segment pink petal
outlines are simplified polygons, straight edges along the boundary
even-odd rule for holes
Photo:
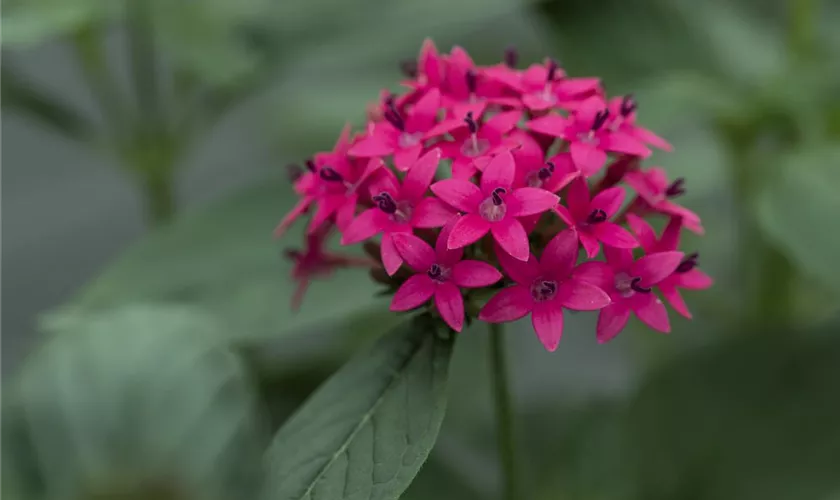
[[[608,217],[611,217],[617,213],[624,201],[625,195],[624,189],[620,187],[613,187],[604,190],[599,193],[591,200],[590,207],[592,210],[596,209],[600,209],[605,211]]]
[[[501,290],[488,301],[481,310],[477,319],[491,323],[496,323],[514,321],[519,319],[530,313],[534,305],[530,290],[530,286],[515,285]]]
[[[393,276],[399,269],[402,264],[403,260],[393,241],[393,235],[398,233],[386,233],[383,236],[380,246],[380,253],[385,270],[389,276]]]
[[[435,262],[436,257],[435,252],[428,243],[410,233],[395,233],[390,236],[396,249],[402,258],[415,272],[420,273],[428,271]]]
[[[454,220],[457,216],[456,212],[440,200],[436,198],[427,197],[423,199],[414,209],[411,220],[411,225],[418,228],[434,228],[441,227]]]
[[[495,247],[497,258],[505,273],[512,279],[518,283],[529,287],[540,276],[541,272],[540,263],[532,253],[526,262],[516,259],[511,256],[497,245]]]
[[[533,93],[531,94],[526,94],[522,96],[522,101],[524,105],[533,111],[543,111],[552,108],[555,102],[547,100],[541,93]]]
[[[455,249],[464,247],[477,241],[490,231],[491,224],[479,216],[474,214],[467,214],[457,219],[449,236],[447,243],[448,249]]]
[[[607,342],[619,334],[626,325],[630,316],[630,310],[621,302],[617,302],[606,307],[600,311],[597,323],[596,332],[596,337],[599,343],[603,343]]]
[[[321,198],[317,203],[317,208],[311,220],[308,228],[308,232],[311,233],[317,230],[325,221],[329,219],[344,202],[346,197],[342,195],[336,196],[332,195]]]
[[[658,287],[667,302],[681,315],[689,319],[693,318],[683,298],[678,290],[675,286],[663,283]]]
[[[422,73],[426,78],[429,84],[436,85],[442,81],[442,62],[437,50],[432,40],[428,38],[424,40],[418,60],[419,66]]]
[[[395,174],[391,169],[383,168],[374,172],[368,185],[368,190],[371,196],[386,192],[396,198],[400,198],[400,184]],[[382,162],[378,158],[371,161]]]
[[[560,81],[557,85],[557,92],[572,96],[592,92],[598,90],[600,83],[600,79],[596,78],[569,78]]]
[[[454,118],[445,120],[439,123],[426,132],[422,139],[432,139],[449,133],[455,130],[466,126],[466,124],[462,118]]]
[[[576,221],[568,209],[561,205],[557,205],[559,206],[554,207],[553,211],[557,214],[560,219],[570,227],[574,227],[576,225]]]
[[[476,171],[475,163],[471,158],[460,156],[454,160],[451,166],[453,179],[462,180],[469,180],[475,175]]]
[[[473,212],[477,210],[478,206],[484,198],[480,189],[474,184],[465,180],[453,179],[445,179],[437,182],[431,185],[432,192],[449,205],[463,212]]]
[[[417,160],[423,149],[423,144],[418,144],[405,148],[395,148],[393,160],[397,171],[404,172],[408,171]]]
[[[352,156],[365,158],[370,157],[380,157],[389,155],[393,153],[395,149],[395,145],[392,141],[387,141],[384,136],[377,134],[368,137],[353,145],[347,153]]]
[[[537,188],[526,187],[515,190],[506,196],[505,201],[508,205],[507,214],[516,217],[528,216],[538,214],[550,209],[559,203],[559,197],[551,192]]]
[[[560,232],[548,243],[544,250],[540,261],[542,269],[552,275],[562,279],[570,274],[577,260],[578,254],[578,236],[574,230],[567,229]]]
[[[344,204],[340,206],[336,212],[336,225],[340,231],[344,232],[352,222],[356,214],[356,210],[359,197],[354,195],[347,200]]]
[[[639,242],[646,253],[652,252],[656,250],[657,240],[656,235],[652,227],[642,218],[634,214],[627,214],[627,220],[630,227],[637,237]]]
[[[579,230],[577,231],[580,242],[586,253],[587,258],[595,258],[599,253],[601,246],[599,240],[592,234],[588,231]]]
[[[456,218],[445,225],[441,230],[435,244],[435,250],[437,261],[437,263],[448,267],[452,266],[463,258],[464,248],[450,249],[447,246],[449,237],[455,225],[455,223],[458,219]]]
[[[634,125],[631,132],[632,136],[644,143],[649,144],[659,149],[670,152],[674,149],[671,144],[651,131],[639,126]]]
[[[409,132],[424,132],[430,129],[434,125],[441,102],[441,94],[439,88],[432,88],[414,105],[408,118],[406,125]]]
[[[438,285],[434,294],[434,299],[435,305],[442,319],[448,325],[454,330],[458,332],[462,330],[465,315],[463,298],[459,289],[453,283],[445,282]]]
[[[378,208],[370,208],[363,212],[349,224],[342,236],[341,245],[351,245],[368,239],[381,232],[388,226],[389,222],[388,216]]]
[[[620,132],[614,132],[614,133],[602,135],[600,145],[604,150],[638,156],[645,158],[653,153],[639,141],[630,135]]]
[[[554,137],[563,137],[565,129],[568,124],[568,120],[558,115],[551,114],[543,117],[532,120],[526,123],[526,127],[532,131]]]
[[[496,283],[502,278],[502,274],[493,266],[485,262],[473,260],[466,260],[456,263],[452,269],[451,281],[461,288],[479,288],[489,286]]]
[[[569,186],[566,197],[566,202],[570,212],[575,221],[583,222],[587,219],[591,211],[590,204],[590,197],[588,184],[583,177],[577,177]]]
[[[415,274],[403,283],[394,295],[390,308],[391,311],[405,311],[416,308],[429,300],[435,292],[436,286],[435,282],[426,274]]]
[[[534,304],[531,318],[534,331],[546,350],[552,352],[556,350],[563,332],[563,309],[557,301],[543,301]]]
[[[685,273],[681,273],[676,275],[678,279],[677,285],[685,289],[696,290],[702,290],[711,287],[713,283],[713,279],[702,271],[696,268],[695,268]]]
[[[656,246],[655,251],[671,251],[676,250],[679,246],[680,239],[683,222],[682,218],[678,217],[671,217],[668,224],[663,231],[658,243]],[[647,251],[647,253],[652,253],[652,251]],[[630,214],[628,214],[628,221]]]
[[[515,161],[510,151],[505,151],[496,155],[488,164],[485,168],[481,177],[481,191],[488,194],[495,189],[500,187],[509,190],[513,182],[515,173]]]
[[[281,238],[295,220],[305,213],[313,201],[313,198],[309,197],[305,197],[300,199],[288,214],[283,218],[274,231],[274,238]]]
[[[632,276],[641,278],[640,285],[648,287],[661,281],[673,273],[679,265],[684,256],[683,252],[675,251],[660,252],[647,255],[634,262],[629,271]]]
[[[591,144],[575,141],[571,143],[570,150],[575,165],[588,177],[602,168],[607,158],[607,153],[598,147]]]
[[[605,291],[609,291],[615,288],[615,274],[612,268],[604,262],[596,261],[587,261],[578,266],[573,270],[572,277],[576,280],[588,282],[596,286]]]
[[[611,304],[610,296],[601,288],[584,280],[574,279],[570,279],[561,283],[558,290],[556,298],[563,306],[569,309],[583,311],[589,311],[601,309]]]
[[[630,232],[617,224],[606,221],[591,227],[592,232],[597,239],[607,245],[618,248],[637,248],[639,244]]]
[[[646,171],[629,171],[625,173],[624,180],[638,195],[653,206],[662,200],[664,190],[667,185],[667,178],[664,178],[664,171],[660,172],[663,179],[660,180],[665,184],[661,186],[658,178],[660,169],[654,167]]]
[[[521,261],[528,261],[530,254],[530,247],[527,234],[521,223],[513,217],[508,216],[497,222],[489,224],[492,235],[501,248],[513,257]]]
[[[514,111],[502,112],[495,115],[484,124],[484,127],[491,129],[500,135],[507,133],[513,129],[522,117],[522,112],[517,110]]]
[[[463,124],[464,120],[468,113],[472,113],[474,117],[480,117],[484,112],[488,104],[484,100],[480,100],[475,102],[456,102],[452,108],[452,115]]]
[[[430,184],[436,173],[441,156],[441,152],[439,148],[435,148],[426,153],[414,162],[403,181],[401,194],[404,199],[413,200],[421,198],[429,188]]]
[[[636,294],[630,302],[633,311],[641,321],[654,330],[664,333],[670,332],[670,325],[666,307],[657,296],[652,293],[646,294]]]

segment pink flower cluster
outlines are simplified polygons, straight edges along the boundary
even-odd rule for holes
[[[404,64],[406,91],[398,95],[383,91],[380,102],[369,107],[367,128],[354,136],[346,127],[332,151],[317,154],[293,175],[299,202],[275,229],[278,237],[303,214],[309,214],[307,248],[287,254],[295,260],[294,276],[302,292],[311,278],[344,266],[371,266],[371,275],[393,290],[392,311],[405,311],[428,305],[456,332],[471,318],[493,323],[513,321],[530,314],[534,330],[547,350],[555,350],[562,335],[564,310],[598,310],[597,339],[604,343],[622,331],[632,313],[654,330],[670,331],[668,313],[657,292],[681,315],[691,317],[678,289],[705,289],[713,281],[697,268],[697,254],[686,255],[677,249],[682,228],[701,233],[700,217],[673,201],[684,192],[684,180],[669,181],[661,167],[641,168],[641,161],[651,155],[651,147],[670,151],[671,145],[637,123],[637,104],[631,95],[608,99],[598,78],[570,78],[552,59],[518,70],[515,51],[506,51],[504,63],[486,67],[476,65],[465,51],[458,47],[443,55],[427,39],[415,63]],[[334,230],[341,234],[342,245],[364,243],[374,260],[342,257],[323,250],[327,234]],[[669,221],[659,236],[643,217],[662,215]],[[484,303],[488,291],[496,293]]]

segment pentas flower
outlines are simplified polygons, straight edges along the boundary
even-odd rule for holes
[[[631,233],[619,225],[610,220],[622,206],[625,194],[623,189],[619,187],[608,188],[598,193],[594,198],[590,199],[589,187],[583,178],[579,177],[570,184],[567,195],[567,207],[557,206],[554,210],[567,225],[575,231],[588,257],[593,258],[598,255],[600,248],[600,243],[619,248],[637,248],[638,243]]]
[[[504,251],[497,252],[498,259],[506,274],[515,281],[516,285],[501,290],[488,301],[479,313],[479,319],[491,323],[513,321],[530,314],[533,327],[539,339],[548,351],[556,350],[563,331],[563,309],[586,311],[602,309],[610,304],[610,297],[600,288],[576,276],[576,263],[578,256],[578,241],[573,231],[566,230],[554,237],[545,248],[540,259],[531,254],[526,262],[510,258]]]
[[[651,131],[636,124],[636,117],[637,103],[632,95],[629,94],[622,97],[615,97],[609,101],[610,121],[608,126],[610,130],[624,133],[644,143],[665,151],[672,151],[672,146],[668,142]]]
[[[559,202],[559,197],[551,192],[537,188],[512,188],[515,172],[514,158],[508,150],[495,156],[487,166],[481,176],[480,187],[468,181],[456,179],[450,179],[437,182],[431,186],[432,192],[445,202],[465,214],[456,221],[448,240],[449,249],[459,248],[472,244],[490,232],[495,240],[504,250],[517,259],[527,261],[530,255],[528,236],[522,224],[517,218],[538,214],[549,210]]]
[[[639,196],[631,208],[637,213],[645,213],[651,211],[681,218],[683,226],[696,233],[703,234],[704,230],[699,216],[690,210],[670,200],[685,194],[685,179],[679,178],[670,183],[664,169],[657,167],[652,167],[646,170],[632,170],[625,173],[624,180]]]
[[[507,136],[516,126],[521,117],[521,113],[517,111],[499,113],[482,124],[477,115],[469,111],[463,120],[455,119],[443,121],[427,134],[430,138],[449,133],[453,140],[439,144],[443,152],[443,157],[452,160],[452,173],[454,178],[461,179],[467,179],[475,175],[477,168],[474,161],[483,158],[488,158],[504,150],[508,150],[518,145],[515,139]]]
[[[364,211],[349,224],[343,233],[342,244],[346,245],[358,243],[380,233],[384,233],[381,245],[381,253],[383,264],[389,275],[393,275],[401,265],[402,260],[393,243],[391,235],[397,233],[410,233],[415,228],[434,228],[441,227],[456,217],[456,213],[438,199],[425,196],[440,161],[440,151],[436,148],[427,153],[416,161],[401,184],[390,170],[382,170],[371,186],[372,201],[377,205]]]
[[[443,85],[443,96],[444,102],[451,111],[454,118],[464,118],[469,111],[477,116],[483,113],[488,104],[495,104],[500,106],[517,107],[518,101],[515,97],[506,97],[504,93],[506,86],[500,83],[484,78],[483,71],[477,67],[467,52],[463,48],[455,46],[446,59],[446,70],[445,81]]]
[[[402,82],[403,86],[408,87],[411,91],[397,98],[396,102],[399,107],[415,102],[431,89],[440,88],[444,81],[445,71],[444,61],[432,40],[426,39],[423,43],[416,61],[406,61],[401,64],[402,72],[411,79]]]
[[[690,319],[692,316],[679,291],[680,288],[691,290],[702,290],[712,286],[714,280],[697,267],[699,254],[695,252],[684,257],[673,273],[657,284],[658,287],[666,301],[681,315]],[[627,218],[630,226],[637,235],[642,247],[646,253],[676,251],[679,245],[682,221],[679,217],[672,217],[663,232],[660,238],[657,238],[655,231],[644,219],[633,214],[628,214]]]
[[[440,92],[436,89],[430,89],[407,113],[402,113],[396,105],[393,97],[386,98],[383,114],[383,120],[372,124],[368,135],[352,146],[349,151],[349,155],[362,158],[381,157],[393,155],[394,163],[398,171],[406,171],[417,159],[423,150],[423,143],[426,138],[426,134],[435,126],[438,109],[440,108]]]
[[[610,296],[612,303],[600,311],[596,331],[597,340],[602,343],[612,340],[625,326],[631,313],[635,314],[641,321],[654,330],[664,333],[670,332],[670,324],[665,306],[653,291],[655,287],[676,270],[682,261],[684,254],[678,251],[655,252],[634,260],[633,250],[604,247],[607,262],[590,261],[579,266],[577,277],[593,284],[607,292]]]
[[[459,333],[463,326],[465,314],[461,288],[483,288],[494,284],[502,278],[502,274],[494,267],[486,262],[474,260],[462,260],[463,249],[451,250],[447,248],[448,231],[443,230],[439,235],[435,249],[416,236],[407,233],[393,234],[394,244],[404,260],[415,274],[406,280],[395,293],[390,307],[392,311],[404,311],[416,308],[433,298],[436,309],[446,324]]]
[[[522,104],[531,111],[540,112],[556,108],[572,110],[585,98],[600,93],[600,80],[596,78],[567,78],[565,73],[558,65],[554,59],[548,59],[543,65],[534,64],[522,73],[503,68],[491,68],[486,72],[489,77],[503,83],[516,90],[521,96]]]
[[[641,141],[621,131],[613,131],[607,126],[610,116],[610,112],[602,98],[595,96],[587,99],[577,107],[576,111],[568,118],[553,114],[532,120],[527,124],[530,130],[553,137],[561,138],[569,142],[571,155],[575,164],[586,177],[590,177],[604,166],[608,152],[645,157],[651,156],[651,152]]]

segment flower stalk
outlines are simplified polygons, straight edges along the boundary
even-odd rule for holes
[[[498,451],[500,462],[503,496],[503,500],[517,500],[521,498],[516,456],[516,445],[513,418],[513,409],[509,384],[509,373],[504,348],[504,326],[500,324],[490,324],[490,360],[491,376],[493,380],[493,392],[495,411]]]

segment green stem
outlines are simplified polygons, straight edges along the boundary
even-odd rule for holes
[[[497,436],[503,483],[504,500],[519,500],[515,454],[515,446],[511,398],[508,383],[508,372],[503,343],[503,324],[490,324],[490,361],[494,387],[494,395],[496,415]]]
[[[140,173],[143,177],[144,200],[146,205],[146,215],[151,226],[159,226],[168,223],[172,218],[175,212],[175,199],[173,178],[171,169],[158,172],[146,172]]]
[[[119,89],[109,70],[103,48],[104,31],[95,25],[76,32],[72,40],[74,49],[85,78],[98,105],[108,124],[108,129],[118,137],[123,130],[122,125],[124,121],[124,107]]]
[[[129,56],[131,74],[136,96],[138,112],[145,126],[158,127],[160,118],[159,114],[160,96],[153,28],[149,14],[146,0],[132,0],[127,3],[126,27],[128,40],[127,44]]]

